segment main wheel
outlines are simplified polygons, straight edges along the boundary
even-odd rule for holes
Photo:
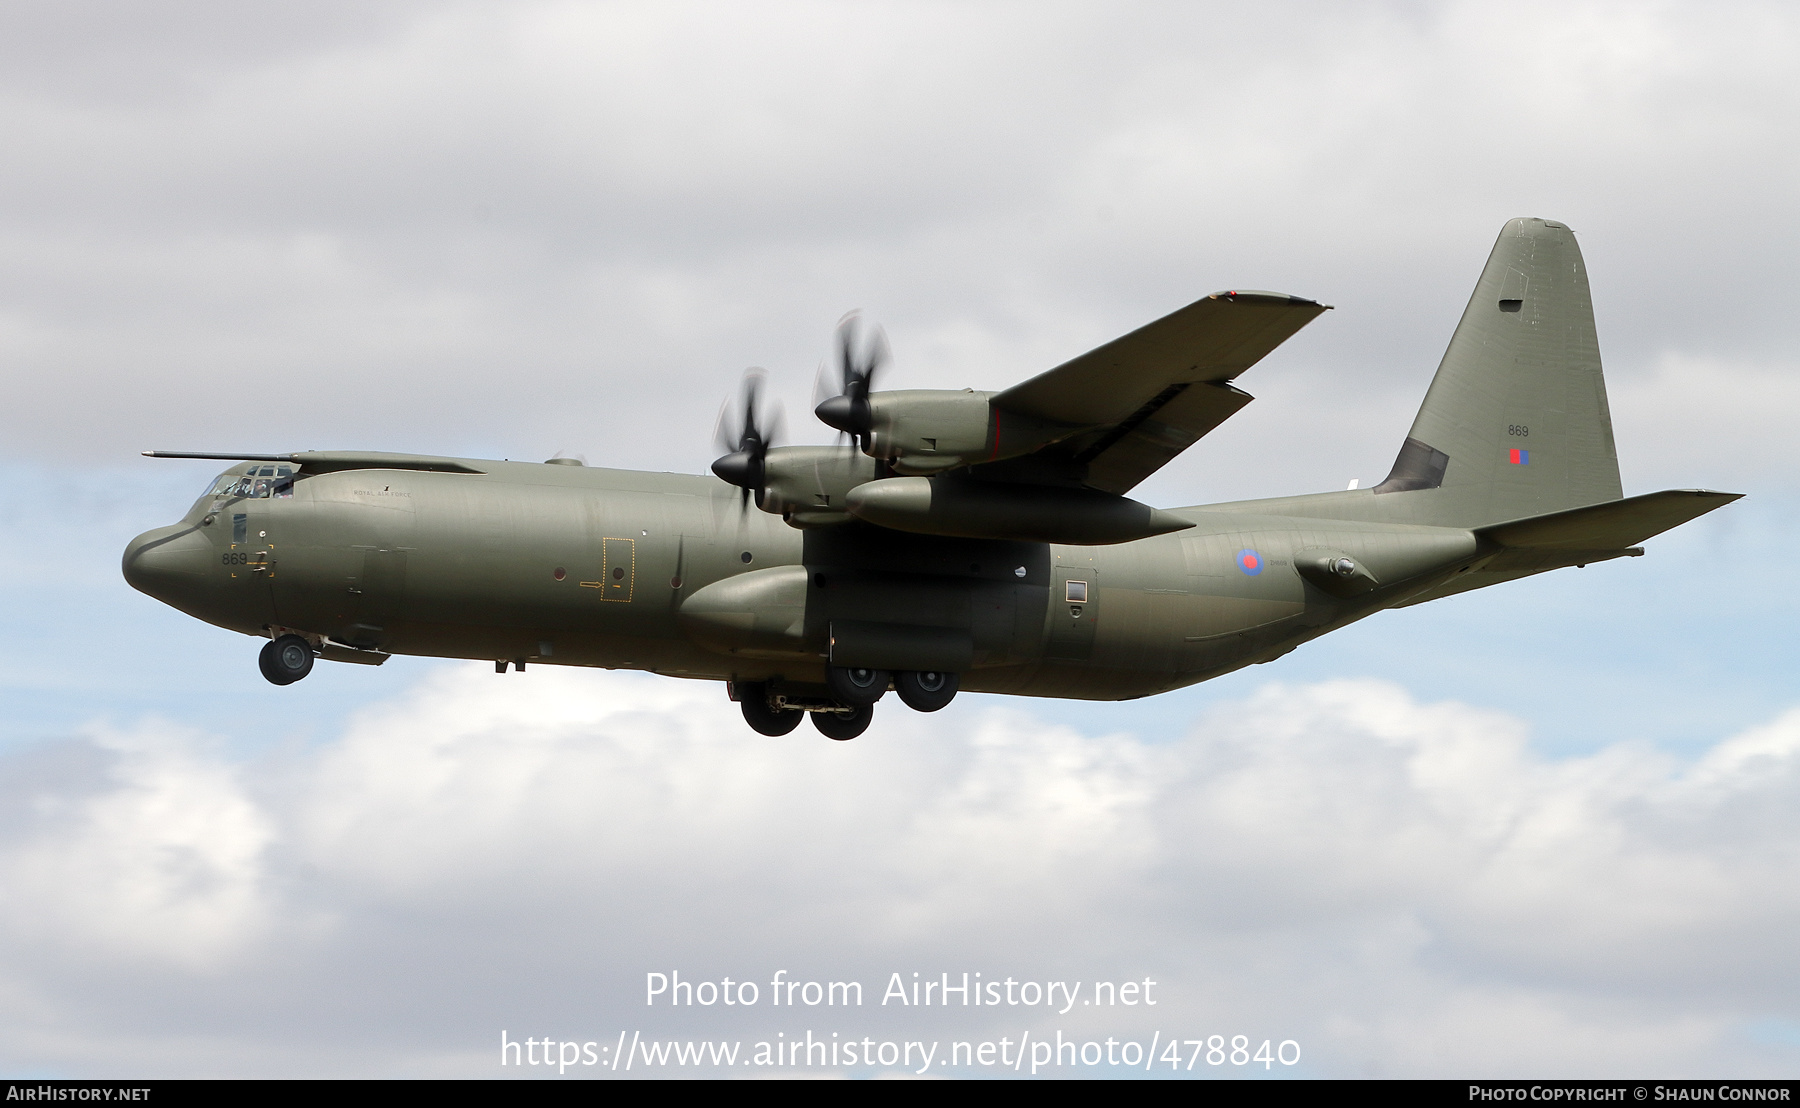
[[[827,671],[827,685],[832,697],[840,703],[853,708],[872,705],[882,698],[893,676],[884,670],[856,667],[828,666]]]
[[[259,667],[264,677],[272,683],[278,685],[287,685],[303,679],[310,673],[314,659],[311,646],[305,639],[297,635],[287,634],[279,637],[264,646],[259,655]]]
[[[922,672],[904,671],[896,674],[895,687],[900,698],[908,707],[921,712],[934,712],[945,707],[954,699],[959,687],[958,675],[952,673],[928,671]]]
[[[817,712],[811,713],[814,725],[819,732],[829,738],[838,741],[846,741],[856,738],[866,730],[872,721],[873,704],[865,704],[854,708],[850,713],[839,713]]]
[[[806,713],[798,709],[775,709],[770,706],[766,685],[761,683],[747,683],[739,686],[738,693],[743,714],[748,726],[762,735],[774,737],[788,734],[797,728]]]

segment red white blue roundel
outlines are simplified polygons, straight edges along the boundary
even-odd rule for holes
[[[1264,562],[1260,554],[1252,549],[1243,549],[1238,552],[1236,558],[1239,567],[1246,575],[1255,576],[1262,572]]]

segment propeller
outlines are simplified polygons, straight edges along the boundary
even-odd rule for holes
[[[753,494],[760,508],[765,482],[765,460],[768,449],[782,437],[782,415],[778,405],[764,403],[761,396],[767,381],[765,370],[753,367],[744,373],[738,403],[734,406],[729,399],[722,405],[715,433],[715,442],[724,455],[712,463],[712,471],[723,480],[741,488],[740,503],[741,508]]]
[[[878,327],[866,331],[859,311],[851,311],[840,320],[837,330],[838,362],[835,382],[831,381],[830,365],[822,365],[814,394],[818,401],[814,409],[815,415],[825,424],[851,436],[860,448],[867,450],[869,433],[872,429],[872,412],[869,400],[875,376],[889,361],[889,350],[884,332]]]

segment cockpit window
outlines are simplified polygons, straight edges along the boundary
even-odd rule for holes
[[[234,497],[250,499],[291,497],[294,477],[293,467],[286,465],[264,465],[252,468],[243,474],[227,474],[218,478],[211,492],[213,497]]]

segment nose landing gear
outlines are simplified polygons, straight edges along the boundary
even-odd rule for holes
[[[314,657],[311,645],[305,638],[294,634],[284,634],[274,639],[263,647],[259,656],[259,666],[264,677],[275,685],[287,685],[299,681],[308,675],[313,667]]]

